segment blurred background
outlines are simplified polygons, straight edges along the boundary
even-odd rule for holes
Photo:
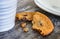
[[[34,0],[18,0],[17,12],[26,11],[35,11],[36,6],[34,2]]]

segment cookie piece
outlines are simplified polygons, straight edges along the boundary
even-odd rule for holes
[[[23,22],[19,25],[23,28],[25,28],[27,24],[24,22]]]
[[[53,31],[54,27],[53,24],[49,18],[45,15],[39,12],[36,12],[34,16],[33,15],[33,19],[32,24],[33,24],[32,28],[35,30],[39,31],[40,34],[44,36],[48,35],[49,34]]]
[[[18,19],[19,20],[25,20],[32,21],[33,15],[36,13],[34,12],[20,12],[22,13],[17,13],[16,16]]]
[[[22,13],[17,13],[16,16],[17,19],[18,17],[18,20],[22,20],[26,14],[25,12],[20,12]]]
[[[28,32],[29,29],[27,28],[23,28],[24,33],[25,32]]]

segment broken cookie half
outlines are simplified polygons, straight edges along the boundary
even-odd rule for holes
[[[16,16],[17,19],[18,17],[18,20],[26,20],[24,21],[28,20],[26,21],[32,21],[33,17],[33,14],[34,16],[35,12],[20,12],[22,13],[17,13]]]
[[[32,28],[35,30],[39,31],[40,34],[44,36],[48,35],[49,34],[53,31],[54,27],[53,24],[49,18],[45,15],[39,12],[36,12],[34,16],[33,17],[32,24],[33,24]]]

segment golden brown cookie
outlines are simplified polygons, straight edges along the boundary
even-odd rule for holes
[[[22,13],[17,13],[16,16],[18,19],[19,20],[26,20],[31,21],[35,12],[20,12]]]
[[[39,31],[40,34],[44,36],[48,35],[49,34],[53,31],[54,27],[53,24],[49,18],[45,15],[39,12],[20,12],[22,13],[17,13],[16,16],[18,19],[19,20],[25,20],[32,21],[33,26],[32,27],[33,29]],[[24,23],[22,23],[23,30],[27,32],[28,30],[29,29],[25,28],[26,24]]]
[[[32,24],[33,24],[32,28],[35,30],[39,31],[40,34],[44,36],[48,35],[49,34],[53,31],[54,27],[53,24],[49,18],[45,15],[39,12],[36,12],[34,16],[33,17]]]

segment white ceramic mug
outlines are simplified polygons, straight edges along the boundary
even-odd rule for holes
[[[8,31],[9,30],[13,28],[15,24],[15,17],[17,5],[17,0],[0,0],[0,32]]]

